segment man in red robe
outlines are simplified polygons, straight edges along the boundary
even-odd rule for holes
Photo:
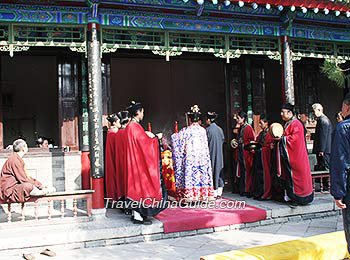
[[[242,111],[237,115],[237,125],[239,126],[239,130],[237,140],[233,140],[235,152],[236,165],[235,170],[236,177],[238,181],[239,191],[240,195],[245,196],[251,197],[252,175],[252,171],[253,161],[254,155],[252,151],[247,151],[244,147],[251,142],[255,141],[255,134],[253,129],[247,122],[247,114]]]
[[[25,170],[25,166],[24,162],[22,158],[28,151],[28,147],[25,141],[21,139],[17,139],[13,144],[13,149],[14,153],[10,156],[3,166],[0,177],[0,200],[8,202],[23,202],[28,201],[31,195],[44,195],[43,186],[40,182],[32,178],[27,174]]]
[[[116,114],[112,114],[107,117],[108,123],[108,131],[106,139],[105,160],[105,176],[106,190],[106,194],[107,198],[111,198],[114,200],[118,200],[117,194],[118,186],[119,184],[116,179],[116,147],[115,143],[116,137],[118,130],[121,126],[120,121]]]
[[[166,191],[161,180],[161,162],[159,146],[159,140],[154,134],[145,132],[140,123],[144,116],[144,109],[140,103],[133,102],[127,109],[132,117],[131,121],[127,126],[125,130],[125,194],[126,202],[130,201],[135,202],[128,206],[133,212],[133,222],[139,224],[151,224],[152,222],[146,218],[149,216],[154,216],[161,212],[164,208],[162,204],[163,199],[166,199]],[[137,207],[135,207],[136,203],[142,201],[143,203],[137,203]]]
[[[256,149],[254,159],[254,170],[253,175],[254,197],[258,200],[264,200],[271,199],[271,177],[270,173],[271,155],[271,143],[273,142],[273,138],[269,131],[269,123],[265,115],[261,115],[260,118],[259,125],[262,130],[257,137],[257,141],[259,145],[258,149]]]
[[[283,105],[281,111],[281,116],[284,122],[285,120],[284,130],[284,134],[279,142],[280,162],[281,168],[280,176],[287,196],[285,200],[290,200],[288,203],[292,208],[298,205],[305,205],[313,201],[314,196],[312,182],[310,167],[304,133],[304,128],[302,124],[298,119],[294,118],[294,112],[293,114],[294,106],[288,103]]]
[[[124,200],[125,198],[125,183],[126,185],[125,175],[124,170],[125,172],[125,160],[119,160],[119,158],[125,158],[125,129],[128,124],[130,120],[129,113],[128,111],[122,111],[117,113],[117,115],[120,120],[121,127],[120,128],[117,133],[115,137],[115,149],[116,163],[115,168],[116,166],[116,171],[115,173],[117,185],[116,196],[117,200]],[[124,213],[129,214],[129,210]]]

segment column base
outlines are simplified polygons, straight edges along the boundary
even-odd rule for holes
[[[106,208],[103,208],[99,209],[92,209],[91,211],[91,215],[94,220],[102,220],[106,218]]]

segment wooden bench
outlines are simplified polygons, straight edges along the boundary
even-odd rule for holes
[[[37,196],[33,196],[26,202],[21,204],[21,221],[25,221],[25,203],[30,202],[34,202],[34,212],[35,220],[39,220],[38,211],[38,206],[40,202],[48,202],[48,220],[50,220],[52,216],[52,212],[51,201],[61,201],[61,207],[60,211],[61,215],[61,218],[64,218],[65,212],[64,213],[65,205],[65,200],[73,199],[73,217],[77,217],[78,212],[77,203],[77,199],[87,199],[87,214],[90,218],[91,214],[92,204],[92,195],[95,190],[77,190],[73,191],[56,192],[45,195]],[[11,208],[11,204],[18,204],[15,202],[11,203],[2,201],[0,199],[0,204],[7,204],[8,208],[7,219],[8,222],[11,222],[12,215]]]
[[[312,174],[313,190],[316,191],[315,188],[315,182],[318,178],[320,181],[320,192],[329,192],[330,184],[330,175],[329,171],[312,171],[311,174]],[[324,178],[325,179],[328,186],[328,190],[325,190],[325,188],[323,182]]]

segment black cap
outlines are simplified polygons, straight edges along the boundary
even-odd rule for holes
[[[111,124],[119,120],[118,116],[114,113],[109,115],[108,115],[107,119]]]
[[[121,111],[117,113],[118,118],[120,119],[120,123],[123,124],[129,121],[129,112],[127,111]]]
[[[36,141],[37,146],[38,145],[43,144],[46,139],[48,142],[48,138],[41,136],[40,135]]]
[[[133,116],[135,115],[137,111],[143,108],[142,104],[138,102],[132,101],[131,102],[130,106],[129,106],[125,109]]]
[[[207,118],[212,122],[214,122],[217,118],[218,116],[216,112],[207,112]]]
[[[289,103],[284,103],[286,104],[283,104],[281,109],[289,110],[290,111],[293,113],[294,113],[294,106],[293,105]]]

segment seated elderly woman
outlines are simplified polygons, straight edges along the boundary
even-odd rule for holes
[[[51,192],[55,192],[55,188],[43,186],[40,182],[33,178],[28,175],[25,169],[25,164],[22,158],[28,151],[28,147],[26,142],[21,139],[17,139],[13,144],[13,153],[4,164],[0,174],[0,200],[8,202],[24,202],[29,200],[30,196],[35,196],[44,195]]]

